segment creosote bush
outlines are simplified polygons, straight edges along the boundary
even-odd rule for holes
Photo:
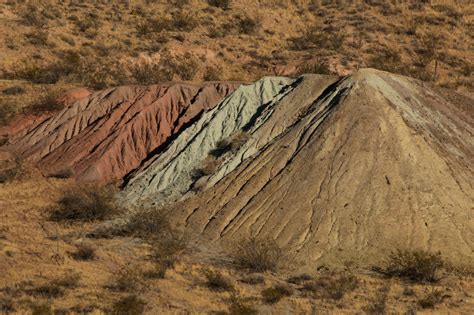
[[[110,187],[99,187],[95,185],[84,185],[66,190],[54,206],[50,209],[50,219],[54,221],[63,222],[70,222],[81,221],[83,222],[101,220],[108,218],[120,212],[119,208],[115,201],[114,194],[114,190]]]
[[[282,257],[282,251],[274,239],[263,239],[251,238],[244,241],[237,245],[237,249],[234,253],[234,261],[239,268],[252,270],[256,272],[271,271],[276,271],[281,263]]]
[[[389,254],[387,266],[384,268],[374,268],[375,270],[380,272],[385,275],[392,277],[397,277],[407,279],[416,282],[436,282],[438,279],[437,274],[445,264],[445,263],[440,253],[433,253],[422,250],[397,250]]]

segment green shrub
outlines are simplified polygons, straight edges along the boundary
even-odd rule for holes
[[[264,289],[261,294],[264,301],[265,302],[271,304],[277,303],[279,301],[284,297],[291,296],[293,293],[291,289],[291,288],[285,286],[279,285],[275,285],[275,286]]]
[[[276,271],[281,263],[282,257],[282,251],[275,241],[272,239],[260,239],[252,238],[243,241],[237,245],[237,249],[233,254],[235,263],[239,268],[252,270],[256,272],[271,271]]]
[[[72,188],[64,192],[64,193],[50,212],[50,219],[54,221],[63,222],[88,221],[102,220],[108,218],[113,215],[118,213],[120,210],[115,201],[114,194],[114,190],[108,187],[103,188],[93,185],[86,185]]]

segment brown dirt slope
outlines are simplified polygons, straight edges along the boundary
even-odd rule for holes
[[[474,133],[472,112],[473,100],[455,93],[443,91],[409,78],[369,69],[364,69],[333,84],[316,76],[306,76],[301,84],[277,105],[278,110],[252,135],[252,139],[275,139],[259,147],[259,151],[243,161],[228,175],[214,184],[211,176],[207,190],[177,205],[174,214],[181,225],[213,241],[226,242],[249,236],[272,237],[309,267],[315,261],[340,261],[353,259],[368,262],[395,247],[422,248],[441,251],[458,260],[472,260],[474,247],[473,174]],[[254,144],[248,144],[239,149],[244,151]],[[311,91],[324,91],[315,96]]]
[[[148,155],[152,154],[204,110],[211,107],[236,88],[240,84],[234,83],[207,83],[200,85],[170,83],[150,86],[130,86],[108,89],[85,97],[73,103],[54,116],[41,121],[11,137],[8,149],[23,157],[35,162],[44,173],[49,174],[71,169],[79,181],[95,181],[110,182],[121,178],[139,165]]]

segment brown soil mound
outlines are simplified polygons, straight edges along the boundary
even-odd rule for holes
[[[274,238],[298,259],[306,262],[306,266],[314,267],[314,262],[322,260],[339,261],[356,260],[373,261],[397,247],[420,248],[441,252],[457,259],[472,259],[474,244],[474,215],[472,198],[474,194],[473,157],[474,148],[472,107],[473,101],[454,92],[450,93],[412,79],[383,72],[366,69],[333,83],[309,75],[276,106],[277,109],[264,125],[251,134],[251,138],[269,142],[258,146],[258,151],[242,161],[224,178],[213,182],[213,176],[223,173],[219,169],[212,175],[204,192],[199,193],[174,207],[173,217],[179,220],[178,225],[183,226],[207,239],[228,244],[249,236]],[[248,152],[255,142],[250,141],[240,149]],[[224,162],[223,167],[236,164]]]
[[[149,154],[153,154],[187,124],[201,114],[203,110],[212,107],[237,87],[239,83],[206,83],[201,85],[181,84],[163,84],[148,86],[128,86],[108,89],[90,95],[81,89],[73,93],[64,100],[70,105],[57,114],[31,126],[13,136],[9,148],[18,155],[37,163],[41,170],[47,175],[71,169],[78,180],[110,182],[121,178],[140,164]],[[70,103],[71,98],[79,98],[77,101]]]

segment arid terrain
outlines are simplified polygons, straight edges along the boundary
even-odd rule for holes
[[[474,307],[474,64],[474,5],[467,1],[321,1],[291,0],[57,1],[5,1],[0,4],[0,271],[0,314],[471,314]]]

